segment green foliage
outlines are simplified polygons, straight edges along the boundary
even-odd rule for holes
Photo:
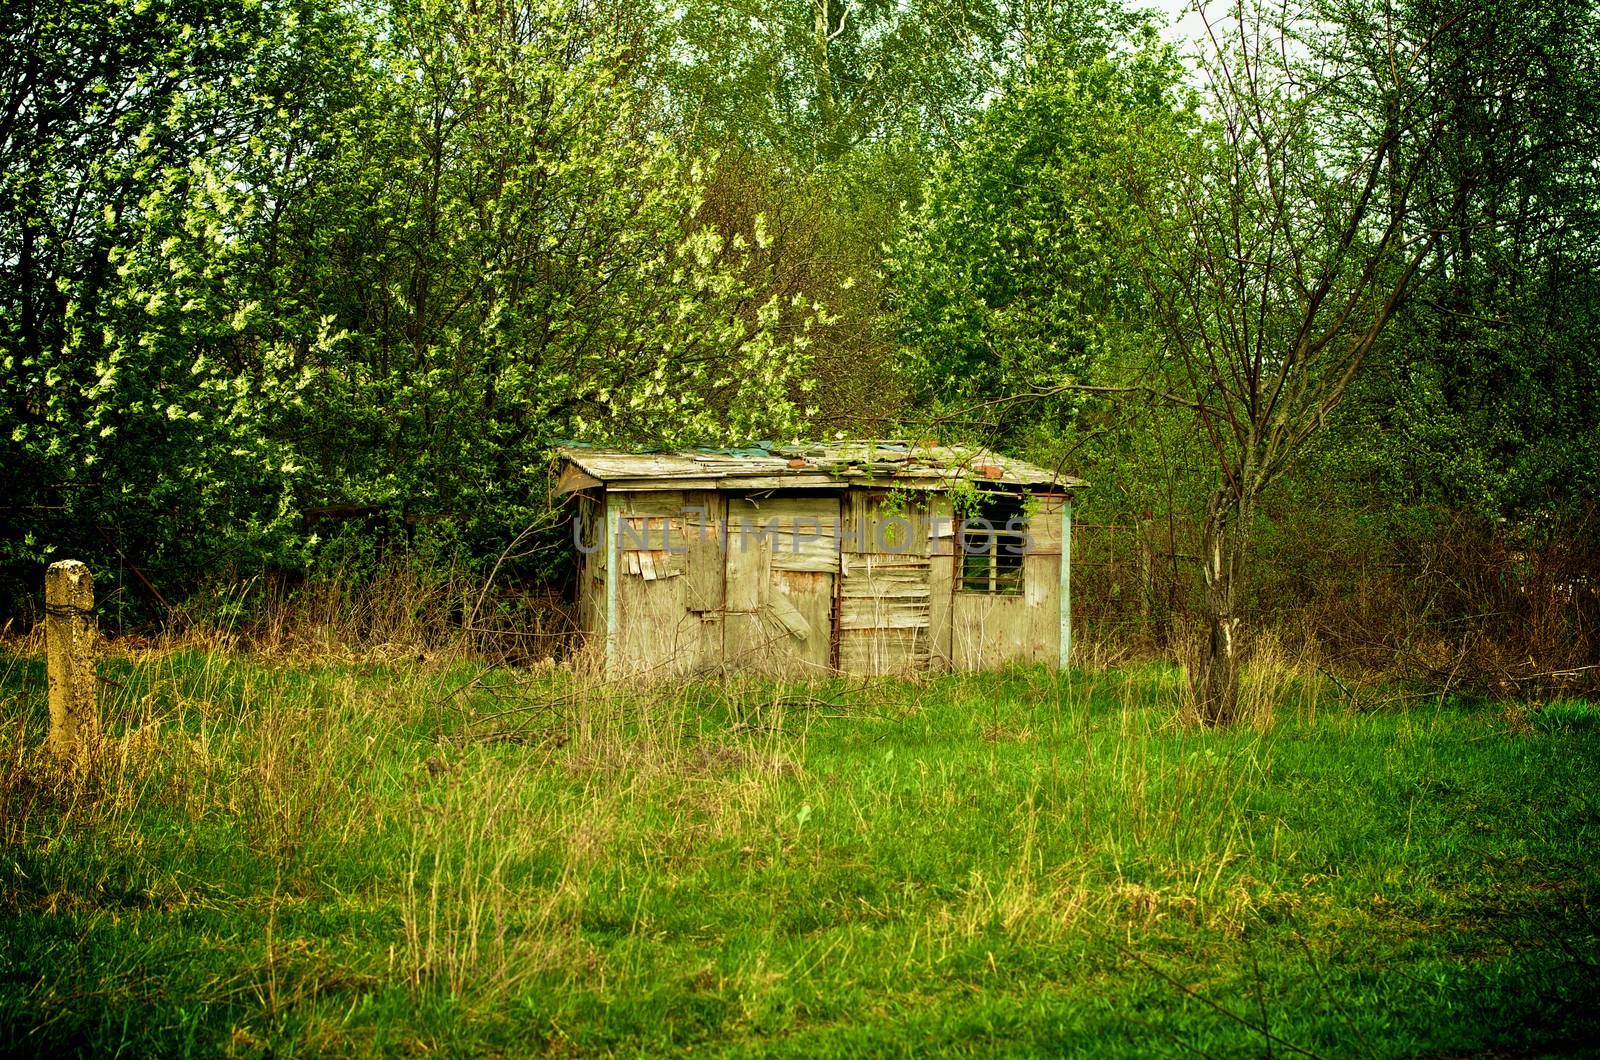
[[[7,28],[21,46],[6,59],[18,85],[4,139],[7,261],[0,426],[19,501],[3,512],[6,577],[32,584],[40,562],[67,549],[106,565],[133,564],[174,593],[218,568],[303,564],[316,539],[302,528],[300,511],[330,504],[387,511],[409,526],[448,524],[482,557],[540,514],[546,439],[582,435],[597,441],[707,442],[793,434],[807,416],[809,348],[830,317],[792,286],[779,298],[761,261],[770,239],[758,214],[750,232],[726,231],[702,216],[710,158],[685,157],[649,128],[629,80],[626,40],[581,7],[555,2],[475,13],[428,0],[349,10],[289,1],[195,10],[108,1]],[[41,61],[61,72],[34,77]]]
[[[0,447],[16,488],[5,512],[0,561],[13,571],[67,549],[93,557],[132,548],[146,564],[169,560],[190,571],[242,554],[281,557],[292,459],[260,430],[262,408],[282,398],[285,381],[240,365],[240,337],[253,330],[247,225],[238,190],[271,166],[268,143],[295,127],[292,98],[308,76],[301,36],[337,32],[341,20],[298,4],[84,3],[7,8],[9,97],[3,130],[0,240],[7,248],[4,283],[0,285]]]
[[[1121,170],[1131,141],[1158,138],[1181,121],[1176,89],[1179,69],[1171,54],[1147,34],[1136,51],[1075,68],[1036,70],[1030,78],[1013,80],[976,123],[961,148],[942,159],[931,174],[924,202],[907,220],[890,258],[914,393],[926,403],[958,409],[1017,394],[1051,395],[1063,385],[1094,381],[1108,348],[1137,344],[1142,297],[1120,248],[1121,234],[1106,222],[1131,210]],[[1079,401],[1061,396],[1044,413],[1059,431]],[[1042,410],[1033,407],[1028,418],[1036,422]]]
[[[759,216],[748,237],[699,220],[707,169],[639,130],[615,43],[565,7],[540,11],[537,33],[505,16],[470,16],[446,4],[399,12],[390,40],[392,68],[417,70],[385,112],[393,150],[351,142],[352,165],[372,175],[372,203],[350,226],[361,238],[342,267],[360,297],[329,307],[346,337],[320,365],[318,414],[336,422],[316,443],[327,495],[406,505],[413,511],[484,520],[468,532],[481,545],[529,521],[547,438],[580,436],[597,441],[725,441],[790,432],[805,413],[800,392],[817,309],[795,293],[786,302],[760,291],[752,262],[767,242]]]
[[[674,44],[659,74],[670,92],[687,135],[715,143],[730,142],[780,158],[803,171],[838,162],[856,148],[908,135],[919,138],[956,123],[982,94],[1004,52],[1005,10],[989,0],[973,4],[935,0],[895,3],[884,0],[821,0],[809,5],[787,5],[764,0],[670,6],[663,13]]]
[[[1600,420],[1592,396],[1600,385],[1600,364],[1592,340],[1600,281],[1600,208],[1592,178],[1600,157],[1594,137],[1577,133],[1576,117],[1600,107],[1600,18],[1589,4],[1542,5],[1509,1],[1463,8],[1440,32],[1441,61],[1431,79],[1431,90],[1448,102],[1450,120],[1439,129],[1441,145],[1430,171],[1426,221],[1440,235],[1436,267],[1381,352],[1377,370],[1358,392],[1339,459],[1395,506],[1436,505],[1521,524],[1580,518],[1600,485]],[[1427,25],[1438,14],[1430,4],[1414,3],[1402,7],[1407,20]]]

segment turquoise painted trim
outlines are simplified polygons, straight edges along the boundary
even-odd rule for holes
[[[606,546],[606,600],[607,606],[605,668],[607,677],[615,675],[619,632],[619,618],[618,589],[620,578],[618,567],[619,503],[608,495],[605,520]]]
[[[1062,504],[1062,538],[1059,573],[1060,631],[1059,636],[1059,668],[1064,671],[1070,668],[1072,645],[1071,602],[1071,563],[1072,505],[1069,499]]]

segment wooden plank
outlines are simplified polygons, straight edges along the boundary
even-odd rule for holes
[[[1028,659],[1056,669],[1059,661],[1058,639],[1060,630],[1059,584],[1059,555],[1029,555],[1024,558],[1024,600],[1028,613]]]
[[[728,533],[731,548],[760,537],[769,539],[770,569],[829,573],[837,571],[839,550],[838,525],[839,504],[836,498],[782,498],[737,499],[730,502]]]
[[[684,578],[650,578],[624,578],[618,588],[620,630],[614,671],[617,676],[673,677],[692,673],[700,664],[703,648],[700,618],[684,608]],[[637,553],[644,561],[650,553]]]
[[[552,491],[556,495],[560,495],[598,487],[602,485],[601,480],[590,475],[574,464],[568,461],[563,468]]]
[[[603,609],[604,594],[603,569],[603,508],[594,496],[581,494],[575,507],[573,532],[576,538],[578,571],[576,598],[576,619],[579,630],[587,637],[591,637],[602,630],[596,618]]]
[[[753,476],[740,474],[720,480],[719,484],[725,488],[745,490],[796,489],[813,489],[836,490],[840,488],[841,483],[836,477],[826,474],[800,474]]]
[[[904,629],[877,629],[841,631],[839,669],[847,673],[869,675],[883,675],[902,674],[927,669],[930,661],[926,646],[927,631],[921,627]]]
[[[837,515],[837,501],[825,498],[776,496],[772,497],[738,498],[736,504],[742,513],[751,515],[763,522],[775,520],[783,527],[789,527],[801,520],[819,520],[825,523],[832,523]]]
[[[1073,511],[1070,495],[1063,504],[1061,516],[1062,530],[1062,553],[1059,568],[1059,616],[1060,628],[1058,637],[1059,667],[1063,672],[1071,666],[1073,635],[1071,599],[1071,579]]]
[[[815,634],[800,640],[777,619],[771,606],[759,612],[729,612],[725,617],[725,640],[726,664],[728,668],[770,676],[799,677],[819,677],[830,671],[827,660],[829,645],[827,638]],[[795,609],[803,613],[804,608],[798,601],[790,600]],[[780,576],[793,572],[775,572]]]
[[[747,538],[737,539],[730,535],[725,556],[726,573],[725,590],[725,606],[728,611],[759,612],[765,604],[770,568],[770,542],[765,538]]]
[[[927,504],[919,497],[910,498],[901,511],[886,510],[889,496],[887,489],[856,488],[848,491],[843,511],[843,547],[845,551],[860,554],[912,556],[927,556],[930,551],[930,522]]]
[[[680,487],[669,490],[634,492],[619,492],[614,487],[612,492],[620,494],[624,514],[631,516],[655,516],[682,519],[686,504],[686,494]]]
[[[840,630],[926,628],[929,624],[929,607],[926,599],[877,598],[842,598],[839,618]]]
[[[729,611],[723,615],[723,663],[730,670],[760,672],[763,663],[771,658],[779,635],[768,630],[759,611]]]
[[[629,572],[650,579],[680,576],[685,570],[690,537],[683,521],[657,517],[643,517],[623,516],[620,547]]]
[[[615,676],[617,672],[620,627],[619,612],[620,605],[618,587],[622,580],[619,554],[617,548],[617,529],[621,514],[621,506],[618,499],[608,494],[605,501],[604,540],[604,570],[606,594],[604,671],[608,677]]]
[[[844,598],[915,598],[925,600],[930,596],[928,560],[900,566],[873,565],[868,562],[869,557],[858,557],[851,566],[849,574],[843,579],[840,594]]]
[[[829,669],[834,572],[837,568],[837,498],[729,498],[727,502],[725,657],[728,666],[776,676],[817,676]]]
[[[681,478],[668,480],[656,479],[615,479],[607,480],[610,490],[631,495],[642,495],[655,492],[697,490],[716,490],[722,485],[719,479],[708,477],[703,478]]]
[[[831,633],[834,575],[830,573],[775,570],[771,572],[769,599],[772,613],[789,628],[782,615],[783,607],[792,608],[808,630],[805,636],[796,635],[783,646],[793,665],[786,671],[804,676],[815,676],[831,667]]]
[[[725,499],[715,491],[685,492],[683,499],[686,554],[683,558],[685,573],[685,608],[699,617],[701,642],[697,672],[713,672],[723,668],[725,559],[720,538],[720,529],[725,513]]]
[[[803,641],[810,636],[812,629],[800,611],[781,592],[769,595],[768,609],[773,617],[780,623],[791,636]]]
[[[723,555],[720,543],[714,534],[691,535],[687,545],[688,553],[683,557],[686,576],[686,607],[690,610],[701,612],[720,611],[724,605],[724,578]]]
[[[928,578],[929,596],[929,629],[927,645],[930,669],[943,670],[951,667],[951,609],[955,568],[954,529],[951,517],[951,502],[947,496],[930,497],[929,514],[931,531],[945,535],[932,539]]]
[[[1045,555],[1059,555],[1061,551],[1062,533],[1062,521],[1061,516],[1063,500],[1059,496],[1048,495],[1039,497],[1035,502],[1036,507],[1028,522],[1028,550],[1030,554]]]
[[[1011,662],[1027,661],[1031,655],[1029,614],[1024,595],[1010,595],[956,592],[952,604],[952,661],[955,668],[962,670],[994,669]]]

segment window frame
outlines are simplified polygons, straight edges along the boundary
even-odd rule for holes
[[[1028,522],[1021,497],[1002,494],[985,497],[977,515],[961,520],[956,527],[956,568],[954,574],[955,592],[971,596],[1021,597],[1026,591],[1026,554],[1028,538]]]

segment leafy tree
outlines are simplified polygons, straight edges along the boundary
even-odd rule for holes
[[[505,3],[467,10],[433,0],[397,0],[391,8],[344,11],[292,3],[197,9],[114,3],[69,9],[60,20],[10,26],[24,46],[14,60],[5,193],[16,205],[0,235],[15,248],[5,310],[5,437],[19,475],[6,560],[27,581],[53,547],[126,559],[170,591],[221,565],[304,562],[303,508],[337,503],[447,521],[480,554],[498,546],[544,503],[538,486],[549,438],[581,434],[598,440],[711,441],[791,432],[806,413],[808,347],[829,318],[796,289],[780,302],[762,274],[771,235],[758,215],[740,231],[720,229],[703,211],[709,166],[672,148],[641,114],[624,37],[587,8],[560,3]],[[78,84],[66,80],[89,54],[108,57]]]
[[[1217,479],[1204,513],[1202,559],[1209,638],[1194,681],[1206,721],[1223,724],[1233,718],[1237,692],[1239,614],[1237,605],[1252,525],[1263,493],[1304,455],[1311,439],[1343,401],[1392,320],[1415,294],[1440,241],[1433,175],[1450,122],[1449,109],[1432,83],[1442,37],[1455,9],[1407,22],[1390,3],[1323,11],[1321,21],[1293,23],[1236,7],[1230,24],[1212,26],[1213,46],[1205,65],[1207,126],[1168,176],[1157,176],[1162,159],[1138,156],[1127,177],[1156,223],[1137,227],[1132,242],[1164,348],[1148,391],[1191,410],[1214,456]]]
[[[1118,169],[1132,142],[1175,128],[1182,118],[1175,92],[1180,72],[1171,54],[1148,34],[1129,56],[1101,58],[1085,66],[1036,71],[1028,79],[1017,78],[977,122],[961,148],[934,167],[923,202],[909,218],[890,258],[913,393],[937,414],[981,421],[984,402],[1024,387],[1034,396],[1049,395],[1056,430],[1064,428],[1077,402],[1071,388],[1092,379],[1108,348],[1139,343],[1144,296],[1120,251],[1115,217],[1133,207]]]
[[[503,5],[476,12],[425,0],[398,5],[386,34],[389,69],[409,72],[384,103],[377,135],[347,144],[346,168],[372,189],[350,232],[341,271],[362,297],[329,305],[341,339],[327,356],[315,358],[314,400],[339,426],[317,440],[318,487],[328,499],[401,504],[417,512],[461,515],[482,541],[529,515],[548,438],[575,435],[597,440],[708,441],[787,432],[804,413],[804,395],[793,385],[805,367],[817,311],[794,291],[785,302],[759,290],[759,259],[770,239],[761,217],[745,231],[724,231],[701,217],[709,171],[645,129],[625,77],[626,49],[580,9],[562,4]]]
[[[75,0],[66,4],[12,4],[0,18],[8,45],[0,67],[5,102],[0,124],[0,357],[0,440],[11,481],[0,562],[34,588],[38,563],[59,548],[151,566],[168,557],[187,568],[219,560],[217,525],[239,528],[236,543],[280,524],[284,502],[279,455],[258,430],[261,377],[238,370],[239,334],[253,311],[240,248],[236,187],[268,165],[262,146],[296,121],[308,79],[306,42],[341,20],[299,3],[192,4],[177,0]]]
[[[1237,6],[1229,22],[1214,24],[1193,122],[1177,100],[1166,65],[1146,63],[1142,81],[1084,74],[1005,95],[985,119],[970,151],[932,181],[919,245],[898,260],[929,275],[909,284],[908,331],[920,351],[923,392],[962,401],[1089,392],[1167,403],[1190,411],[1216,475],[1201,521],[1209,642],[1194,679],[1206,720],[1231,721],[1237,690],[1240,588],[1253,524],[1263,492],[1291,468],[1346,395],[1392,319],[1414,293],[1439,241],[1433,173],[1450,115],[1430,83],[1440,37],[1437,19],[1408,23],[1381,1],[1296,22]]]
[[[1430,171],[1429,224],[1440,232],[1437,266],[1401,315],[1354,407],[1341,453],[1390,503],[1442,505],[1517,524],[1578,513],[1600,485],[1600,420],[1591,397],[1600,385],[1600,365],[1592,339],[1600,280],[1600,202],[1594,179],[1600,168],[1600,139],[1594,135],[1594,116],[1600,108],[1600,24],[1592,3],[1542,5],[1509,1],[1451,9],[1436,39],[1430,83],[1448,113]],[[1405,4],[1400,13],[1414,24],[1440,17],[1437,4]]]
[[[953,3],[943,0],[892,3],[887,0],[815,0],[799,6],[760,0],[730,0],[679,6],[665,13],[673,44],[660,75],[674,98],[675,110],[691,135],[743,145],[803,171],[836,162],[861,145],[886,141],[905,131],[947,128],[980,96],[1004,50],[1004,14],[994,3]]]

